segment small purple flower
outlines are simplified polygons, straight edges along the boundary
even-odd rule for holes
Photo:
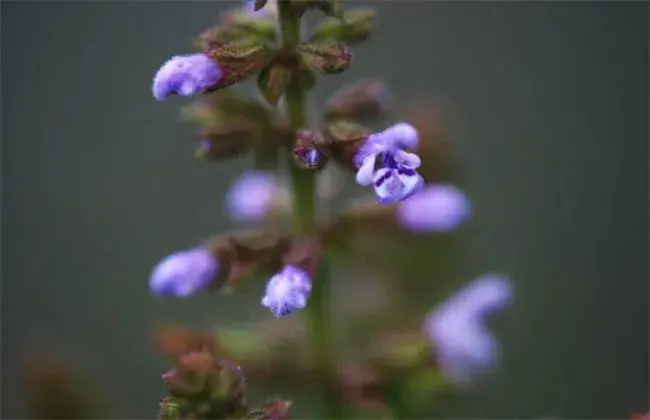
[[[262,306],[269,308],[276,317],[283,317],[288,315],[297,310],[305,307],[312,287],[312,280],[310,275],[305,271],[294,266],[288,265],[280,272],[271,278],[267,284],[265,294],[261,301]]]
[[[226,206],[229,213],[235,220],[243,222],[255,222],[263,220],[272,208],[275,200],[278,183],[276,176],[273,172],[259,171],[247,171],[238,177],[231,186],[226,195]]]
[[[219,268],[219,263],[210,252],[204,249],[199,248],[177,252],[170,255],[157,264],[152,273],[149,280],[150,290],[155,294],[164,297],[187,297],[193,295],[207,287],[213,279],[217,276]]]
[[[205,91],[217,85],[222,76],[222,72],[217,62],[213,60],[204,54],[197,54],[174,56],[162,65],[154,77],[152,89],[153,95],[157,100],[161,101],[167,99],[170,95],[175,94],[183,96],[191,96]]]
[[[415,171],[421,164],[420,158],[415,153],[408,153],[404,149],[417,147],[419,139],[417,131],[414,127],[406,123],[398,123],[379,133],[372,134],[359,149],[354,158],[355,164],[358,169],[356,176],[357,183],[363,186],[373,185],[378,203],[383,204],[392,204],[406,199],[420,191],[424,184],[423,178]]]
[[[244,5],[244,9],[251,15],[255,17],[264,18],[274,13],[277,6],[275,0],[269,0],[265,6],[259,10],[255,11],[255,0],[243,0]]]
[[[436,350],[436,354],[441,371],[453,382],[460,384],[469,382],[475,374],[480,373],[496,363],[499,351],[499,344],[485,325],[485,320],[490,314],[507,306],[512,299],[513,292],[509,278],[500,274],[489,274],[480,277],[453,295],[437,307],[427,316],[424,327]]]
[[[418,232],[440,232],[451,231],[467,220],[471,213],[471,204],[469,198],[457,187],[447,184],[436,184],[425,187],[422,191],[398,205],[397,216],[400,225],[411,231]]]

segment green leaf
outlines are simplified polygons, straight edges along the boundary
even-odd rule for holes
[[[258,86],[267,101],[272,105],[276,105],[278,101],[286,89],[291,79],[292,75],[290,69],[280,64],[275,64],[265,68],[260,74],[258,78]]]
[[[344,12],[341,19],[327,19],[318,24],[314,30],[311,39],[312,41],[335,40],[351,45],[357,44],[368,39],[374,30],[377,16],[375,9],[365,8],[360,9],[355,9]]]
[[[336,74],[340,73],[349,67],[352,56],[343,43],[330,40],[311,42],[300,46],[299,53],[302,64],[307,68],[317,73],[326,74]]]

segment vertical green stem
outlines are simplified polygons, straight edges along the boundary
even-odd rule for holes
[[[341,403],[332,378],[335,367],[331,343],[331,336],[329,290],[329,275],[327,262],[322,261],[318,275],[314,280],[311,296],[305,312],[310,353],[316,369],[316,380],[323,384],[323,414],[326,419],[341,418]],[[290,161],[290,171],[292,187],[293,213],[293,223],[296,233],[308,233],[314,229],[316,222],[316,197],[315,176],[313,172],[302,170]],[[301,26],[300,17],[292,7],[289,0],[278,0],[283,51],[288,53],[295,52],[301,41]],[[304,127],[306,122],[305,113],[305,93],[302,89],[298,78],[293,78],[287,87],[285,99],[289,121],[294,132]]]

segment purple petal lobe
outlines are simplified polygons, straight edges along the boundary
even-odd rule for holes
[[[375,156],[371,156],[366,159],[358,170],[356,174],[356,181],[359,185],[366,186],[373,184],[373,174],[375,163]]]

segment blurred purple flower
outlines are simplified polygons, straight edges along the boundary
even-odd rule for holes
[[[265,6],[259,10],[255,11],[255,0],[243,0],[245,10],[252,16],[257,17],[263,18],[268,16],[274,13],[277,5],[275,0],[269,0]]]
[[[278,187],[278,181],[275,173],[264,171],[246,171],[233,182],[226,195],[226,206],[229,213],[235,220],[245,222],[254,222],[263,220],[272,208]]]
[[[219,263],[209,251],[199,248],[177,252],[170,255],[158,263],[152,272],[149,281],[150,289],[154,294],[164,297],[188,297],[206,288],[218,273],[219,267]]]
[[[496,363],[499,355],[499,343],[485,325],[485,320],[490,314],[507,306],[513,298],[512,286],[508,278],[500,274],[488,274],[478,278],[432,310],[425,320],[425,330],[433,344],[440,368],[444,375],[457,384],[468,383],[475,374],[481,373]]]
[[[294,266],[288,265],[280,272],[271,278],[267,284],[266,288],[266,292],[261,301],[262,306],[269,308],[274,315],[279,318],[290,314],[296,310],[301,309],[305,307],[312,287],[312,280],[310,275],[305,271]]]
[[[356,176],[357,183],[363,186],[373,185],[378,204],[392,204],[403,200],[416,194],[424,186],[424,179],[415,171],[421,164],[420,158],[415,153],[408,153],[404,149],[417,147],[419,140],[417,130],[408,123],[398,123],[379,133],[372,134],[359,149],[354,158],[355,164],[358,169]]]
[[[398,205],[397,217],[401,226],[411,231],[434,232],[441,232],[453,230],[470,217],[471,213],[471,203],[468,197],[458,188],[449,184],[434,184],[426,187],[419,193]]]
[[[222,76],[222,72],[217,62],[211,59],[203,53],[197,54],[174,56],[162,65],[154,77],[152,89],[153,95],[157,100],[161,101],[167,99],[170,95],[175,94],[183,96],[190,96],[200,93],[217,85]]]

